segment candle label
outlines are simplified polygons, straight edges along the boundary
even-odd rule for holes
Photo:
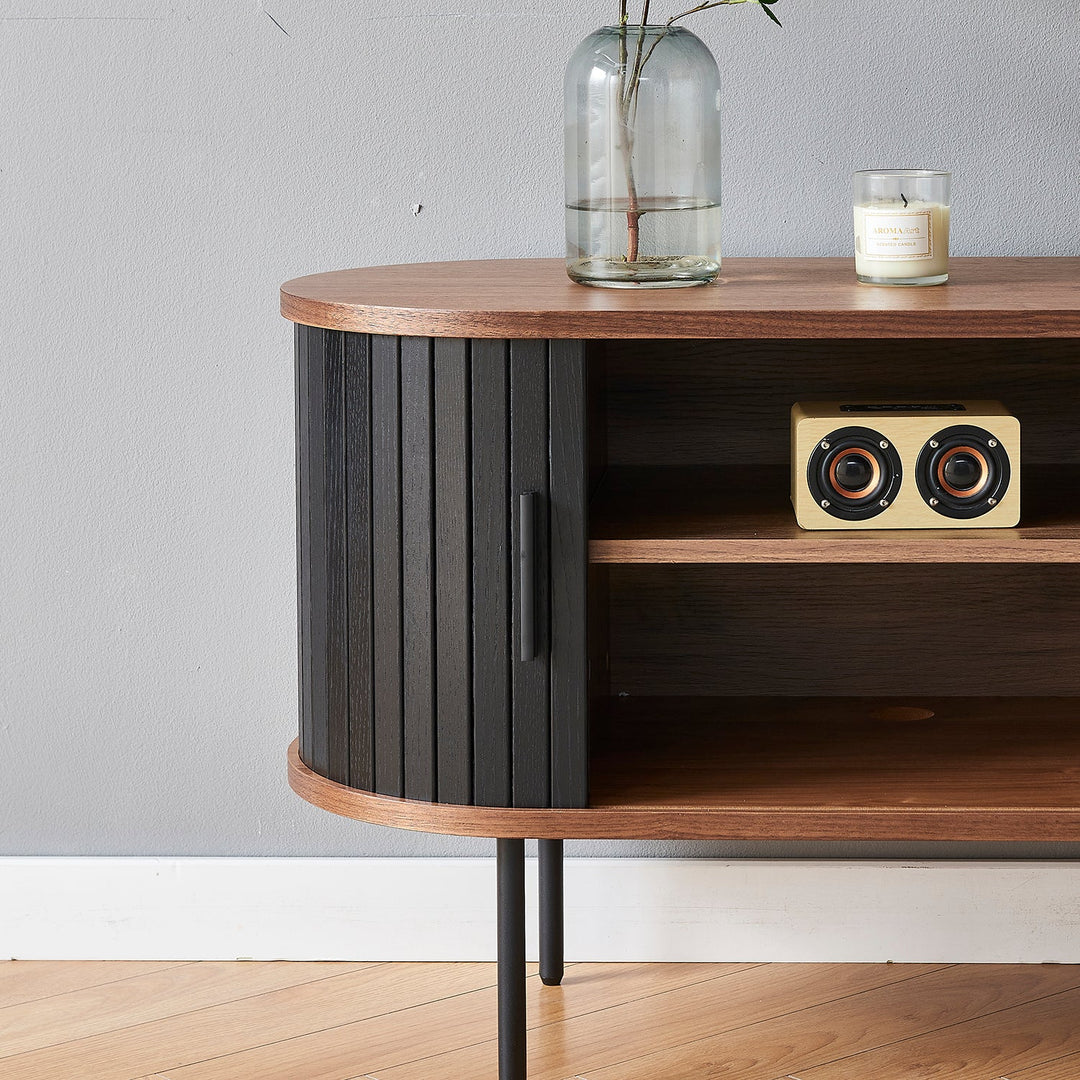
[[[933,257],[933,241],[930,211],[913,211],[898,213],[879,213],[867,212],[864,217],[864,255],[880,259],[917,259]]]

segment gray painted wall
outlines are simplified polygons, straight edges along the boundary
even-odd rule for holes
[[[438,259],[547,256],[561,254],[561,73],[573,44],[615,12],[615,2],[288,0],[165,3],[152,0],[7,0],[0,15],[0,337],[1,347],[0,854],[431,854],[488,852],[490,846],[394,832],[336,819],[301,802],[285,787],[284,751],[295,730],[293,418],[290,327],[277,316],[277,284],[297,274],[358,265]],[[781,0],[782,32],[751,6],[709,12],[689,22],[716,52],[726,83],[726,255],[833,255],[849,253],[849,174],[854,168],[901,164],[953,169],[955,254],[1080,254],[1077,203],[1080,16],[1072,5],[1035,0],[1027,4]],[[932,845],[738,846],[723,851],[764,854],[946,852]],[[675,850],[677,845],[591,845],[610,854]]]

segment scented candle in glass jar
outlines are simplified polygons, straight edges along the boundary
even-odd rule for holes
[[[948,281],[948,267],[951,173],[922,170],[869,170],[854,173],[855,270],[859,282],[881,285],[938,285]]]

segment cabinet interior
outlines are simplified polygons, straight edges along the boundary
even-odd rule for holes
[[[717,799],[754,811],[774,806],[1032,807],[1075,804],[1074,777],[1080,770],[1080,444],[1080,355],[1075,340],[622,341],[591,344],[588,357],[591,503],[590,592],[591,803]],[[999,399],[1020,418],[1022,429],[1022,521],[1019,529],[875,533],[801,533],[788,501],[789,409],[796,400],[843,399]],[[986,838],[994,835],[991,815],[968,817],[964,828]]]

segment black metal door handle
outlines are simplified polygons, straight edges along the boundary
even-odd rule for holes
[[[520,638],[519,657],[524,663],[535,659],[537,651],[536,644],[535,513],[536,492],[530,492],[519,495],[519,622]]]

